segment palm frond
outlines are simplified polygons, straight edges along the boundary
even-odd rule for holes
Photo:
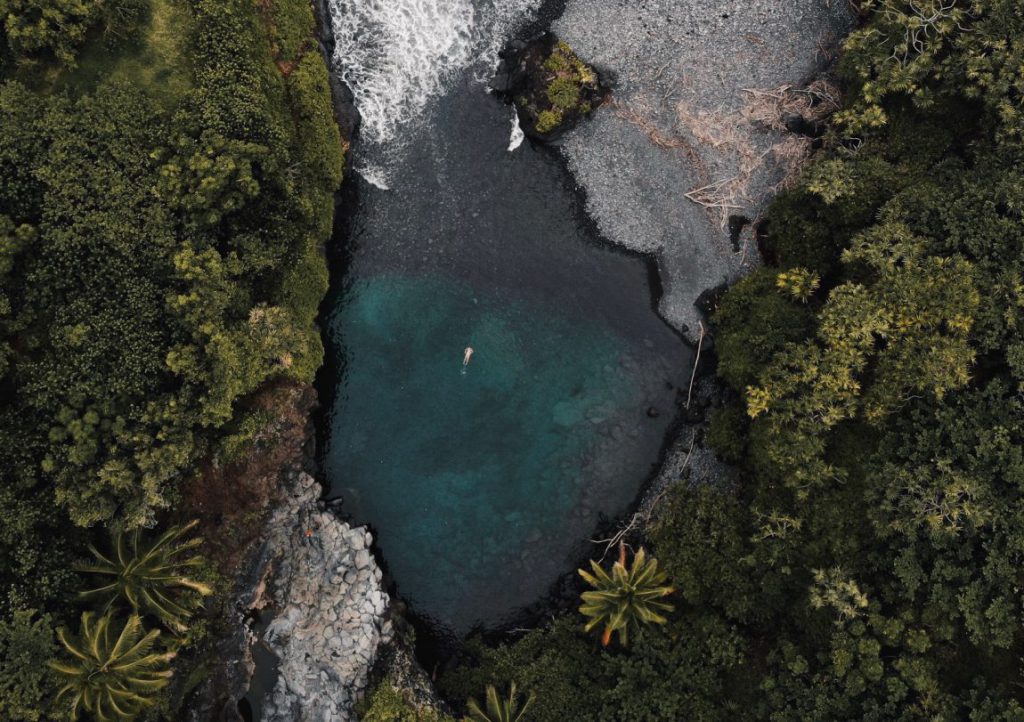
[[[73,639],[63,630],[58,630],[58,636],[72,660],[55,660],[49,665],[64,681],[56,699],[75,715],[81,709],[97,720],[130,720],[155,702],[154,694],[167,685],[172,674],[168,664],[174,654],[151,651],[159,635],[159,630],[144,631],[139,615],[132,615],[122,623],[117,622],[109,611],[97,620],[93,611],[82,614],[78,639]]]
[[[479,703],[474,699],[467,700],[468,719],[474,722],[521,722],[524,718],[525,712],[535,700],[535,695],[531,693],[524,704],[520,705],[516,685],[512,683],[507,697],[500,696],[496,688],[491,684],[486,687],[485,697],[486,711],[480,707]]]
[[[83,598],[106,599],[106,607],[110,610],[119,599],[139,615],[152,614],[175,633],[187,632],[187,621],[201,604],[201,598],[214,592],[210,586],[189,576],[187,571],[203,564],[202,557],[191,553],[202,543],[199,538],[183,538],[199,524],[197,520],[181,526],[173,526],[147,544],[137,529],[129,535],[119,531],[112,538],[113,554],[106,554],[93,547],[89,547],[94,558],[94,562],[77,564],[75,568],[86,573],[95,574],[114,579],[81,592]]]
[[[593,588],[581,594],[582,604],[579,609],[588,620],[583,628],[588,632],[600,625],[604,626],[601,640],[604,645],[609,644],[613,633],[617,632],[622,645],[628,644],[629,628],[647,624],[665,624],[668,618],[658,612],[671,612],[674,605],[660,600],[674,591],[672,587],[663,585],[668,576],[659,569],[656,559],[648,557],[644,549],[638,549],[628,566],[624,545],[620,544],[619,559],[613,563],[610,574],[592,559],[590,563],[593,574],[578,569],[582,578]]]

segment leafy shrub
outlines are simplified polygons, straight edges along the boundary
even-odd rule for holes
[[[546,133],[550,132],[559,126],[563,120],[563,116],[561,111],[557,109],[541,111],[538,116],[538,120],[535,128],[538,133]]]
[[[76,50],[84,41],[88,30],[99,21],[103,4],[97,0],[9,0],[1,0],[0,5],[0,15],[3,19],[3,29],[8,45],[16,55],[28,55],[47,50],[52,51],[58,59],[67,64],[73,64]]]
[[[8,617],[0,619],[0,716],[12,722],[36,722],[42,719],[49,702],[56,689],[56,681],[46,664],[57,652],[51,620],[48,615],[37,616],[35,610],[18,610]]]
[[[550,102],[557,108],[564,110],[569,110],[574,108],[579,104],[580,96],[580,89],[577,83],[571,79],[559,77],[553,80],[547,88],[547,96]]]
[[[365,702],[360,714],[359,718],[365,722],[454,722],[453,718],[427,710],[421,710],[409,704],[398,689],[389,680],[385,680],[376,686]]]
[[[737,283],[724,294],[713,314],[716,344],[719,355],[718,374],[735,389],[741,392],[754,383],[775,355],[788,344],[805,339],[813,328],[813,315],[807,307],[787,299],[776,287],[776,273],[770,269],[759,269]]]
[[[731,403],[712,412],[708,424],[706,438],[708,446],[713,450],[720,459],[731,464],[738,464],[744,459],[746,437],[748,433],[748,418],[743,407],[735,403]]]
[[[144,14],[147,0],[0,0],[0,28],[12,53],[22,60],[46,53],[52,53],[58,61],[68,66],[74,66],[78,49],[83,45],[92,29],[101,29],[112,37],[123,36],[135,27]]]

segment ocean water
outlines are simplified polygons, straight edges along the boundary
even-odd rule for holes
[[[362,118],[360,143],[367,150],[358,155],[355,167],[371,182],[386,188],[390,184],[395,162],[431,102],[446,91],[467,68],[475,66],[478,73],[483,73],[511,32],[534,15],[543,0],[327,0],[335,42],[333,67],[352,90]]]
[[[415,609],[460,628],[466,622],[494,620],[542,596],[555,568],[538,575],[531,560],[552,554],[562,546],[567,525],[588,532],[576,510],[589,497],[587,460],[617,423],[642,424],[645,417],[635,375],[638,367],[624,352],[624,343],[601,324],[573,319],[499,292],[487,293],[448,278],[381,275],[353,282],[331,322],[331,334],[342,339],[348,352],[327,470],[350,510],[373,523],[392,574]],[[463,366],[463,347],[475,348],[470,364]]]
[[[478,624],[491,628],[509,621],[522,608],[539,600],[595,546],[588,540],[602,519],[623,515],[653,470],[690,374],[691,351],[653,311],[650,261],[607,246],[582,213],[572,180],[554,151],[525,142],[510,150],[510,109],[488,94],[480,79],[490,54],[535,5],[529,0],[474,2],[468,31],[462,28],[457,1],[397,0],[371,6],[401,25],[414,16],[438,23],[435,40],[452,32],[471,46],[459,62],[443,62],[433,78],[409,77],[424,70],[417,62],[400,71],[365,48],[372,23],[350,34],[363,69],[351,77],[365,122],[355,161],[365,172],[351,175],[347,210],[336,239],[344,248],[323,313],[328,360],[319,382],[324,408],[321,460],[331,496],[355,523],[370,524],[398,594],[437,630],[461,634]],[[461,364],[466,345],[476,350],[467,369]],[[391,72],[403,77],[390,88],[382,78]]]

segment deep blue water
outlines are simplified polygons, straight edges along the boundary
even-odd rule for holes
[[[577,199],[556,153],[528,145],[507,153],[510,112],[468,77],[434,105],[419,134],[392,166],[390,191],[358,181],[358,207],[349,218],[348,260],[328,302],[326,333],[335,375],[322,381],[330,404],[323,462],[331,490],[355,522],[371,524],[398,592],[418,614],[460,634],[478,622],[493,627],[546,594],[551,584],[587,551],[588,539],[602,515],[622,515],[654,467],[677,404],[677,390],[689,380],[689,350],[654,313],[645,261],[604,246],[580,214]],[[476,349],[471,364],[462,369],[464,347]]]

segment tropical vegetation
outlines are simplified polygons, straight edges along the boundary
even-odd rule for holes
[[[610,643],[613,633],[618,633],[620,642],[624,645],[628,644],[629,628],[647,624],[664,624],[668,621],[661,613],[673,611],[673,605],[659,600],[675,591],[664,584],[668,575],[657,569],[657,559],[647,557],[642,547],[635,553],[632,564],[627,567],[625,543],[620,542],[618,560],[614,563],[610,574],[595,561],[590,561],[593,574],[581,569],[577,573],[596,590],[583,592],[580,613],[589,618],[583,630],[590,631],[599,625],[604,625],[601,641],[605,647]]]
[[[323,356],[315,319],[328,280],[322,247],[330,233],[343,152],[310,2],[302,0],[0,0],[0,399],[0,718],[15,720],[57,719],[76,709],[95,717],[137,713],[174,719],[190,685],[202,678],[203,636],[209,621],[197,613],[217,580],[236,572],[223,545],[184,539],[197,515],[210,528],[238,529],[243,522],[194,498],[203,475],[252,455],[257,434],[266,453],[268,417],[254,400],[280,386],[309,386]],[[115,675],[93,688],[82,665],[107,663],[76,657],[90,640],[116,658],[137,635],[151,667],[120,683]],[[54,642],[55,629],[72,628],[80,612],[98,615],[82,621],[83,643],[62,631],[63,653]],[[64,678],[60,708],[52,707],[59,676]],[[187,670],[167,679],[167,664]]]
[[[777,198],[757,227],[765,266],[728,290],[711,313],[718,375],[725,390],[702,441],[739,470],[736,484],[679,483],[661,501],[646,534],[677,594],[666,624],[639,629],[627,648],[604,648],[586,636],[573,614],[503,645],[473,644],[469,663],[449,672],[442,684],[456,698],[485,683],[506,684],[514,679],[537,695],[530,720],[870,720],[1024,720],[1020,661],[1024,652],[1024,610],[1019,572],[1024,542],[1024,172],[1024,13],[1017,0],[867,0],[857,3],[863,23],[846,41],[836,69],[846,100],[831,120],[821,150],[797,182]]]
[[[1020,571],[1024,547],[1024,17],[1019,0],[859,0],[860,26],[846,41],[836,71],[845,98],[802,177],[778,197],[757,225],[764,266],[725,292],[710,316],[721,396],[701,442],[738,470],[736,483],[713,485],[682,480],[660,501],[642,542],[655,553],[584,572],[583,605],[515,638],[473,640],[440,682],[450,701],[488,695],[462,709],[477,720],[660,722],[667,720],[1023,720],[1024,603]],[[259,394],[310,383],[324,353],[314,320],[327,283],[322,244],[329,235],[343,148],[330,106],[328,79],[306,0],[0,0],[0,425],[0,717],[11,720],[181,718],[180,703],[204,668],[200,601],[231,568],[224,544],[184,540],[194,516],[234,532],[243,522],[205,509],[195,490],[265,442],[267,419]],[[591,70],[557,43],[542,62],[545,82],[528,102],[550,132],[600,94]],[[420,717],[395,689],[380,687],[367,710],[382,720]]]
[[[57,695],[57,705],[66,699],[73,717],[83,710],[99,722],[134,719],[146,708],[155,704],[154,693],[167,686],[173,673],[168,665],[174,653],[154,651],[154,645],[160,634],[159,630],[144,631],[140,617],[132,615],[119,627],[110,612],[97,619],[93,612],[84,612],[81,618],[80,638],[72,638],[63,627],[57,630],[58,636],[71,661],[58,661],[49,663],[64,682]]]
[[[526,719],[526,713],[536,698],[532,693],[521,703],[514,682],[510,685],[508,696],[501,696],[493,685],[488,685],[486,689],[486,711],[479,705],[475,699],[470,699],[467,704],[470,722],[521,722]]]
[[[88,547],[95,558],[95,562],[76,564],[76,571],[100,575],[102,584],[79,592],[81,598],[102,601],[104,609],[110,610],[118,601],[127,603],[136,614],[152,614],[165,626],[179,633],[187,629],[187,621],[201,601],[201,597],[213,594],[209,585],[185,575],[204,564],[203,558],[193,553],[202,543],[201,537],[193,537],[183,541],[180,539],[199,524],[194,520],[188,524],[172,526],[151,543],[140,545],[141,530],[135,529],[129,534],[119,530],[114,536],[112,553],[103,554],[92,544]]]
[[[531,77],[513,95],[523,127],[545,137],[570,127],[581,118],[587,115],[604,99],[605,89],[601,87],[596,71],[582,60],[569,45],[549,34],[534,43],[535,47],[526,52],[526,62]]]

